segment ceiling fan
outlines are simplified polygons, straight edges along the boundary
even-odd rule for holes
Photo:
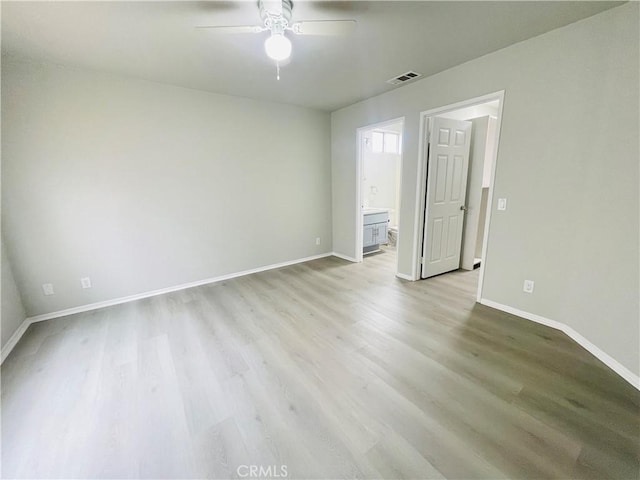
[[[240,26],[199,26],[195,28],[211,29],[213,32],[235,34],[270,32],[269,36],[265,41],[265,50],[268,57],[276,61],[278,73],[277,77],[279,80],[279,72],[280,62],[286,61],[290,57],[292,50],[292,43],[284,33],[291,32],[296,35],[345,35],[353,32],[356,27],[356,20],[336,20],[302,21],[291,23],[293,0],[258,0],[257,4],[262,24],[252,26],[248,25]]]

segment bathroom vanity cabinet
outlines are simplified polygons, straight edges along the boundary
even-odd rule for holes
[[[388,234],[389,214],[388,210],[378,209],[363,209],[363,253],[365,254],[374,252],[380,250],[380,244],[388,244]]]

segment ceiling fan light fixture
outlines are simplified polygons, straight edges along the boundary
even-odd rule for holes
[[[291,56],[292,46],[291,41],[282,33],[274,33],[269,37],[267,38],[264,45],[267,55],[272,59],[279,62],[287,59]]]

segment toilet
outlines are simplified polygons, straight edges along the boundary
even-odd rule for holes
[[[390,226],[388,230],[388,235],[389,245],[394,246],[394,248],[397,244],[398,232],[398,227],[396,226]]]

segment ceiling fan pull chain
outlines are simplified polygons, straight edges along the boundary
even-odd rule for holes
[[[280,67],[279,62],[276,62],[277,70],[277,79],[279,82],[280,78]]]

